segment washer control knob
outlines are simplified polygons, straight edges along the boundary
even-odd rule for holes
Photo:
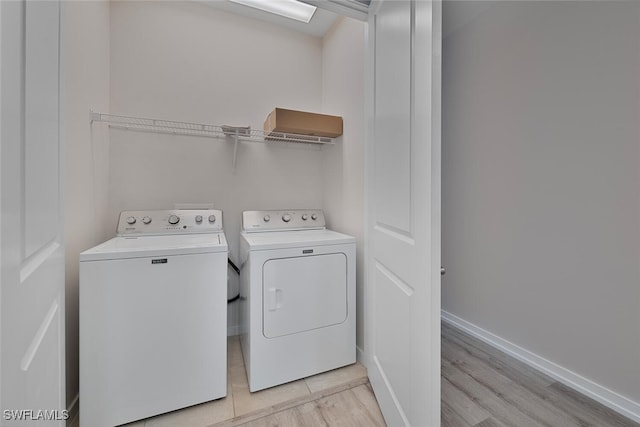
[[[282,220],[286,223],[290,222],[291,220],[291,215],[289,214],[285,214],[282,216]]]
[[[142,218],[142,222],[145,224],[150,224],[152,221],[151,217],[147,216],[146,216]]]
[[[271,218],[270,219],[270,215],[265,215],[263,218],[264,222],[269,222]]]
[[[301,218],[302,218],[303,221],[306,221],[308,219],[308,215],[307,214],[303,214]]]
[[[195,220],[196,223],[200,223],[204,220],[203,219],[202,215],[196,215]]]
[[[210,215],[208,218],[209,223],[215,223],[216,219],[215,215]]]
[[[136,218],[132,216],[129,216],[126,220],[128,224],[132,225],[136,223]]]
[[[168,219],[169,224],[174,225],[179,223],[180,219],[177,215],[171,214]]]
[[[315,219],[316,221],[318,217],[317,214],[313,213],[311,216],[311,219],[315,221]]]

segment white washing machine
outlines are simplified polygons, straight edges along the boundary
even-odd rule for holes
[[[118,225],[118,236],[80,254],[80,425],[95,427],[118,425],[223,397],[226,392],[227,243],[222,227],[222,212],[218,210],[177,210],[173,211],[131,211],[121,213]]]
[[[356,238],[326,229],[322,210],[300,211],[247,211],[243,213],[243,231],[241,235],[241,251],[243,259],[241,270],[241,304],[243,328],[241,341],[250,391],[256,391],[354,363],[356,359],[355,330],[355,268]]]

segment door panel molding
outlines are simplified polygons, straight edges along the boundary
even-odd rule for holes
[[[54,319],[58,313],[59,304],[57,299],[53,301],[53,302],[36,333],[25,353],[20,364],[20,368],[24,371],[28,371],[31,364],[42,343],[45,335],[49,330]]]
[[[30,276],[35,271],[41,266],[61,247],[60,243],[54,240],[46,244],[37,251],[23,261],[20,271],[20,284],[25,283]]]
[[[409,245],[414,245],[415,241],[412,237],[411,233],[403,230],[399,230],[389,225],[378,222],[374,227],[374,230],[388,235],[390,238],[399,240]]]
[[[388,280],[405,293],[409,297],[413,295],[414,291],[413,287],[396,275],[390,270],[385,267],[382,263],[376,260],[376,267],[378,271],[388,278]]]

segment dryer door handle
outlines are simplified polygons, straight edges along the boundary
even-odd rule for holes
[[[274,311],[282,307],[283,299],[283,290],[276,288],[269,288],[269,303],[268,307],[269,311]]]

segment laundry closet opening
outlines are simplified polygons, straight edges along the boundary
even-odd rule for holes
[[[318,9],[315,14],[330,25],[302,30],[230,11],[222,2],[111,2],[92,4],[70,2],[64,6],[70,28],[65,32],[70,69],[67,86],[74,89],[67,99],[74,120],[67,120],[69,138],[67,165],[67,230],[67,305],[71,314],[67,317],[67,405],[77,407],[79,385],[78,364],[78,254],[114,236],[119,212],[135,210],[169,210],[181,207],[222,209],[230,257],[239,268],[242,212],[251,210],[322,209],[328,228],[356,237],[356,264],[357,346],[363,349],[364,151],[364,112],[365,22]],[[277,107],[342,116],[345,133],[327,145],[265,141],[241,141],[235,146],[231,137],[212,138],[183,134],[142,132],[96,120],[88,125],[89,111],[133,118],[152,118],[187,124],[209,124],[262,130],[266,116]],[[227,335],[240,335],[239,299],[228,304]],[[234,272],[230,274],[228,296],[237,295],[239,285]],[[88,33],[87,39],[74,35]]]

